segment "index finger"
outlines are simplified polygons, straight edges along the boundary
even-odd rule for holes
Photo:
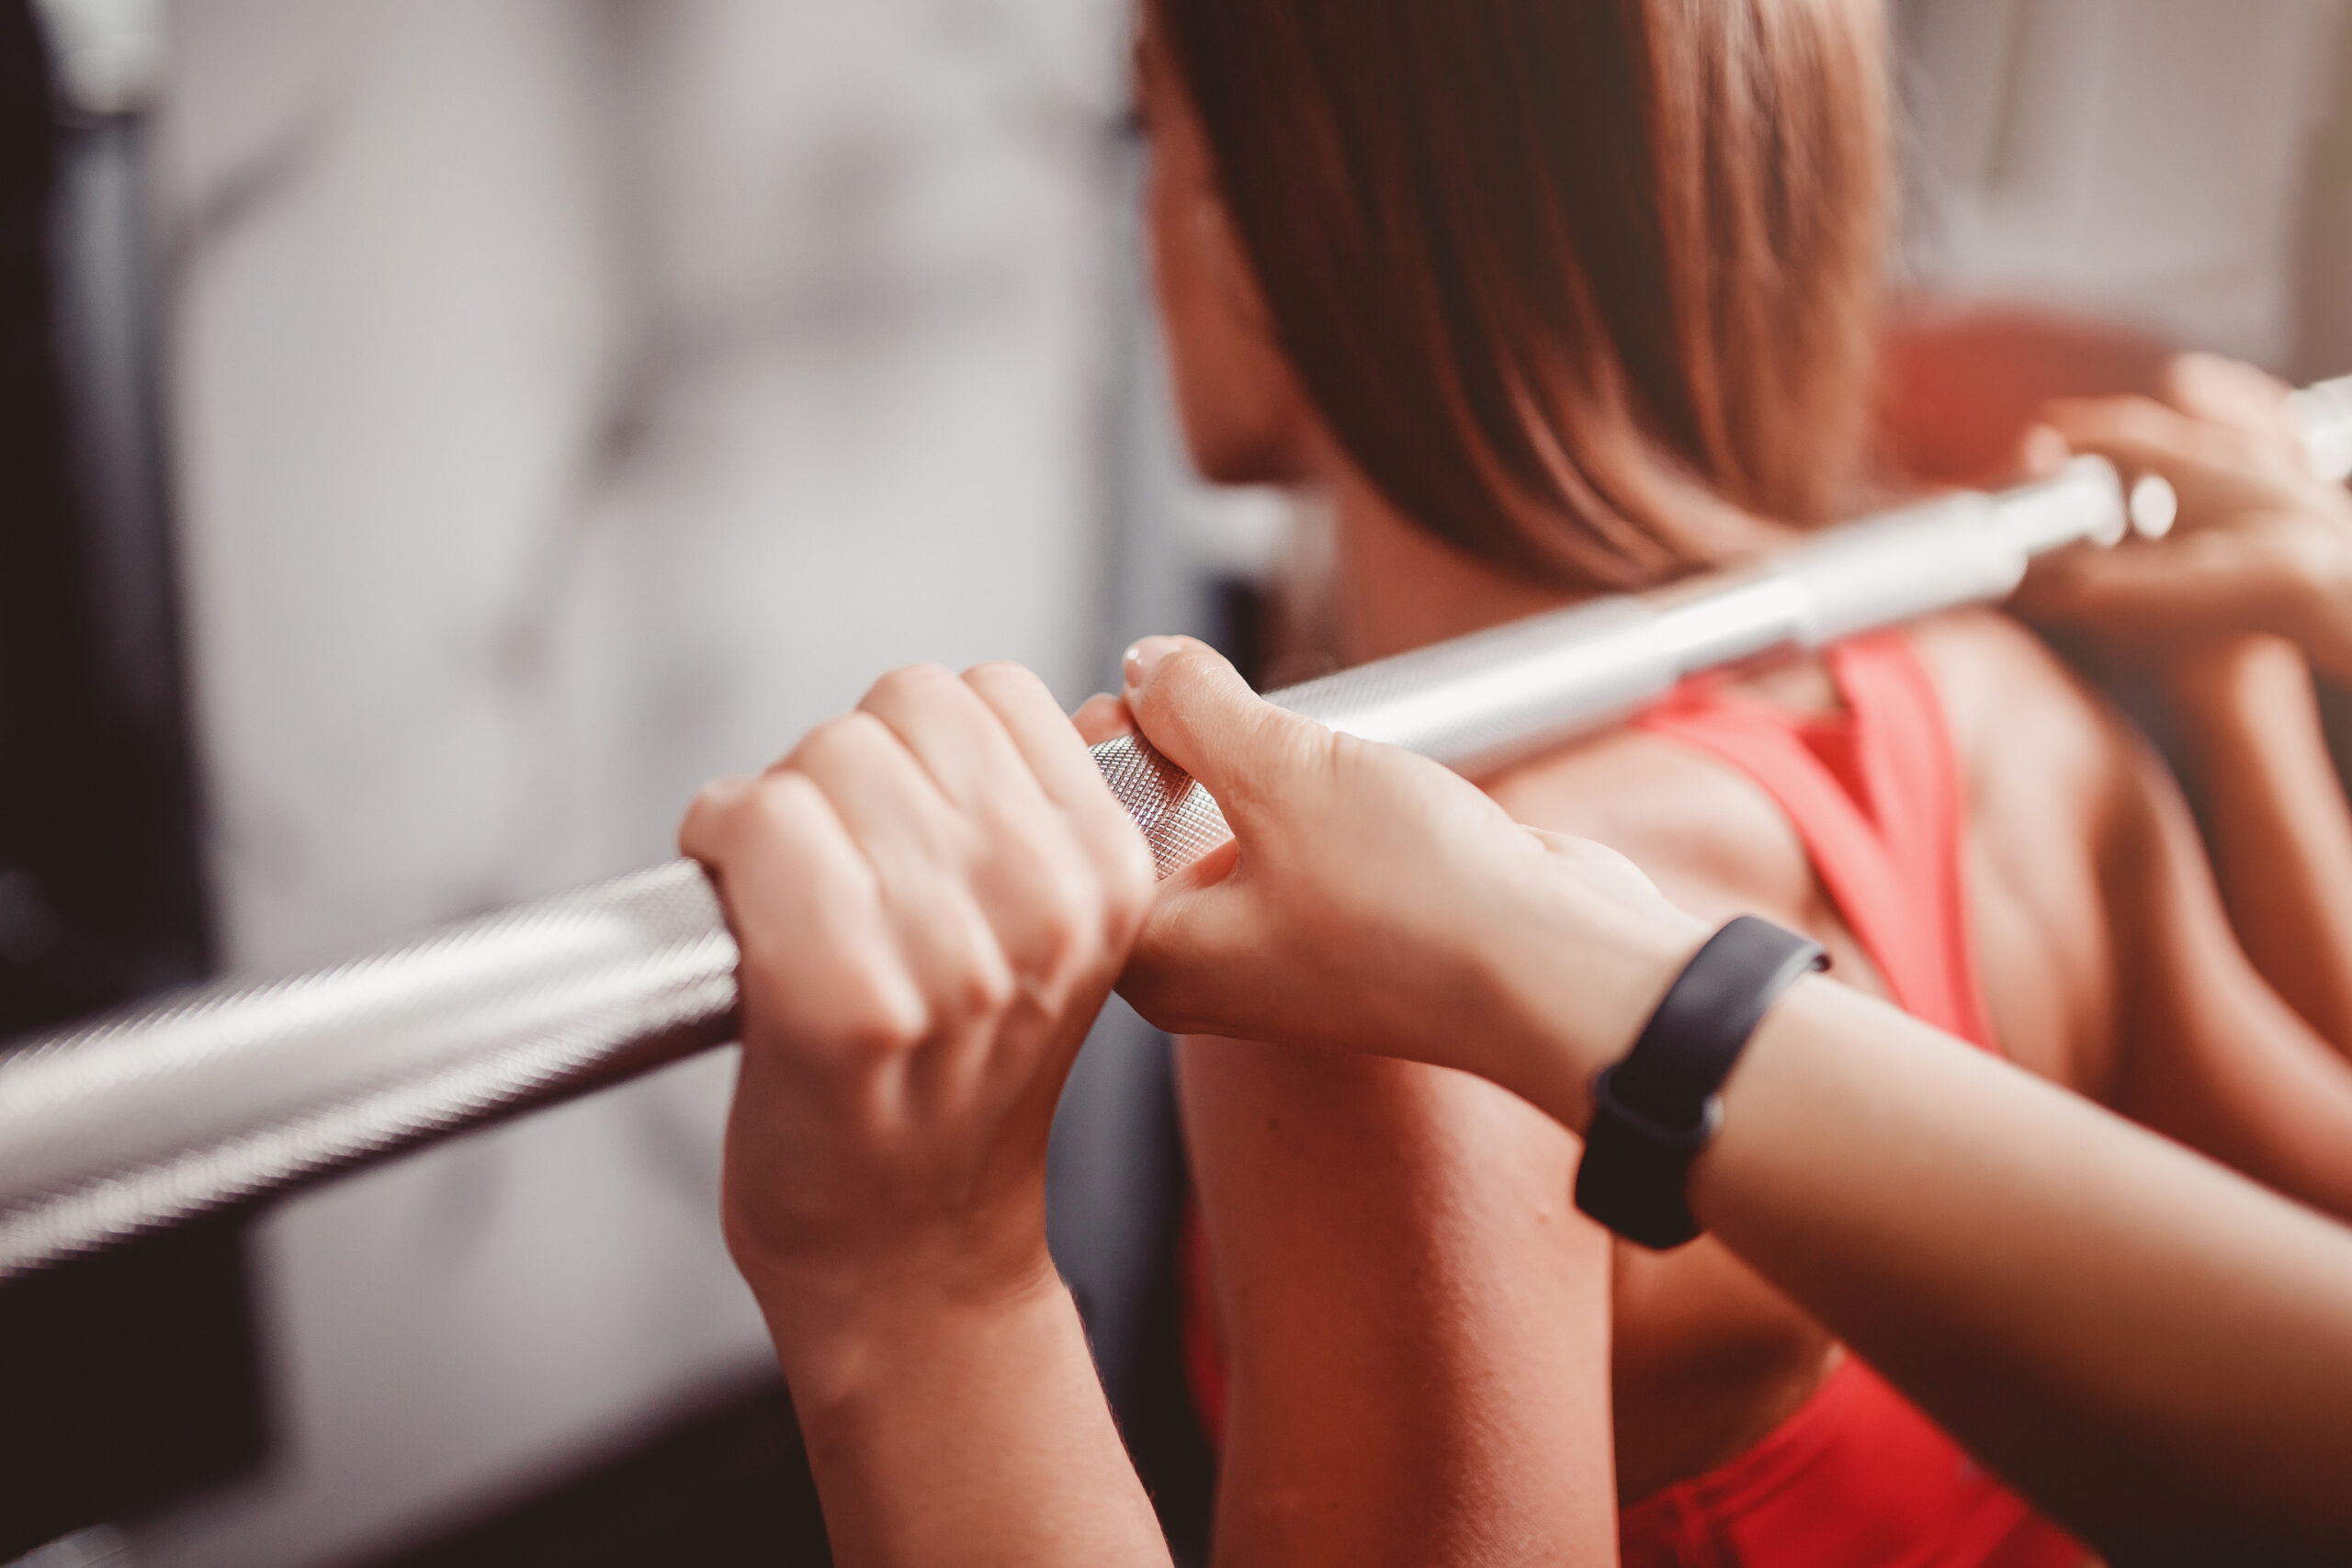
[[[1012,662],[990,662],[967,671],[964,680],[996,716],[1049,800],[1072,819],[1096,853],[1148,855],[1139,829],[1112,792],[1079,731],[1035,674]]]
[[[2165,471],[2194,463],[2221,464],[2229,457],[2221,431],[2167,404],[2134,394],[2109,398],[2053,400],[2041,410],[2042,422],[2059,432],[2075,450],[2095,452],[2127,467]]]
[[[1134,724],[1121,699],[1109,694],[1098,694],[1087,699],[1071,716],[1071,722],[1083,742],[1091,748],[1111,739],[1134,733]]]
[[[2212,421],[2280,449],[2300,446],[2290,402],[2290,388],[2255,367],[2211,354],[2190,353],[2178,355],[2165,368],[2165,399],[2174,407],[2193,417]]]

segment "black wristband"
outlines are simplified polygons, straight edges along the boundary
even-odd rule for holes
[[[1719,930],[1680,972],[1628,1054],[1600,1074],[1594,1087],[1594,1110],[1575,1185],[1577,1207],[1620,1235],[1656,1250],[1679,1246],[1701,1234],[1683,1194],[1689,1165],[1714,1136],[1722,1111],[1717,1092],[1771,1004],[1796,978],[1827,966],[1821,945],[1755,917],[1742,916]]]

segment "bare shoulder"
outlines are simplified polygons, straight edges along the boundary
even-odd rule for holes
[[[2093,811],[2129,772],[2136,744],[2127,723],[2037,637],[2005,613],[1969,609],[1929,618],[1913,626],[1909,637],[1935,684],[1968,782],[1972,803],[1997,800],[2006,785],[2031,786],[2048,807]],[[2053,798],[2048,790],[2058,784],[2073,785]]]
[[[2138,816],[2151,790],[2168,777],[2140,734],[2113,705],[2029,629],[1998,610],[1968,610],[1930,618],[1911,628],[1912,642],[1935,685],[1962,772],[1972,845],[2023,877],[2095,875],[2124,818]]]
[[[1521,823],[1604,842],[1634,861],[1676,902],[1709,919],[1752,911],[1811,929],[1830,914],[1800,839],[1772,799],[1746,777],[1690,746],[1637,729],[1626,728],[1544,756],[1486,782],[1488,792]]]
[[[1936,689],[1956,754],[1966,810],[1963,873],[1971,928],[1989,1010],[2003,1049],[2020,1064],[2064,1081],[2092,1088],[2112,1070],[2112,949],[2100,869],[2120,806],[2143,791],[2145,759],[2131,728],[2030,632],[1998,612],[1972,610],[1920,622],[1909,634]],[[1804,930],[1829,945],[1841,971],[1865,985],[1872,971],[1815,874],[1801,840],[1777,805],[1753,782],[1705,754],[1657,735],[1629,728],[1534,761],[1487,784],[1518,820],[1607,842],[1636,861],[1677,903],[1710,919],[1753,911]]]
[[[1964,867],[1971,924],[1989,1012],[2003,1048],[2019,1065],[2087,1092],[2101,1094],[2118,1071],[2116,941],[2106,875],[2120,826],[2160,786],[2160,768],[2127,721],[2034,635],[2004,613],[1978,609],[1931,618],[1912,629],[1912,640],[1938,691],[1961,768],[1968,817]]]

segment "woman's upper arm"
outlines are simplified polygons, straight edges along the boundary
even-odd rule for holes
[[[1461,1074],[1386,1060],[1326,1057],[1231,1041],[1194,1039],[1182,1045],[1181,1091],[1232,1375],[1216,1535],[1219,1563],[1606,1563],[1615,1561],[1615,1507],[1609,1413],[1610,1242],[1568,1201],[1577,1143],[1566,1132],[1507,1092]]]
[[[2100,871],[2115,931],[2122,1046],[2116,1107],[2292,1197],[2352,1218],[2352,1066],[2295,1014],[2253,967],[2226,917],[2198,831],[2173,780],[2145,746],[2124,742],[2109,824],[2103,834]]]

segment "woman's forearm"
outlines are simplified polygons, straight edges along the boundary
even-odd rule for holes
[[[1690,1202],[1710,1232],[1838,1334],[2014,1484],[2104,1550],[2153,1561],[2262,1546],[2267,1559],[2352,1537],[2352,1233],[2169,1142],[1829,979],[1804,981],[1771,1011],[1724,1088],[1722,1132],[1690,1170]],[[1524,1029],[1492,1032],[1505,1059],[1477,1065],[1574,1129],[1589,1120],[1591,1077],[1629,1045],[1634,1026],[1599,978],[1532,955],[1579,952],[1597,941],[1591,911],[1562,904],[1555,921],[1532,903],[1470,936],[1500,955],[1492,985],[1513,1002],[1496,1016],[1550,1020],[1547,1044]],[[1661,934],[1610,964],[1655,998],[1687,954]]]
[[[797,1407],[836,1561],[873,1568],[934,1563],[1167,1565],[1156,1520],[1115,1433],[1073,1303],[1047,1252],[1045,1205],[1049,1129],[1067,1074],[1152,899],[1152,856],[1049,691],[1029,671],[987,664],[957,676],[933,666],[897,671],[760,777],[718,780],[698,797],[681,829],[681,847],[708,868],[740,953],[741,1063],[728,1129],[721,1212],[729,1252],[760,1302]]]
[[[2352,1513],[2352,1232],[1830,980],[1805,979],[1773,1009],[1724,1086],[1721,1133],[1693,1166],[1688,1193],[1699,1219],[2028,1493],[2100,1547],[2149,1561],[2340,1560]],[[1166,890],[1124,983],[1155,1022],[1204,1033],[1367,1048],[1479,1073],[1576,1129],[1586,1127],[1594,1075],[1624,1054],[1705,932],[1608,852],[1511,828],[1494,803],[1428,762],[1336,737],[1264,705],[1206,649],[1162,650],[1130,684],[1128,701],[1148,738],[1224,801],[1248,874]]]
[[[837,1334],[792,1325],[775,1335],[820,1495],[833,1559],[861,1568],[926,1568],[938,1563],[1163,1568],[1170,1562],[1154,1514],[1114,1426],[1074,1303],[1057,1278],[1012,1301],[860,1313]]]
[[[1712,1232],[1812,1312],[2007,1478],[2107,1551],[2158,1561],[2217,1551],[2291,1550],[2352,1536],[2352,1234],[2091,1106],[1831,982],[1805,982],[1771,1013],[1725,1089],[1723,1133],[1692,1169],[1690,1201]]]
[[[2216,871],[2233,926],[2256,967],[2299,1015],[2340,1052],[2352,1056],[2352,817],[2323,734],[2310,666],[2293,644],[2266,637],[2217,645],[2177,666],[2172,682],[2207,795]]]

